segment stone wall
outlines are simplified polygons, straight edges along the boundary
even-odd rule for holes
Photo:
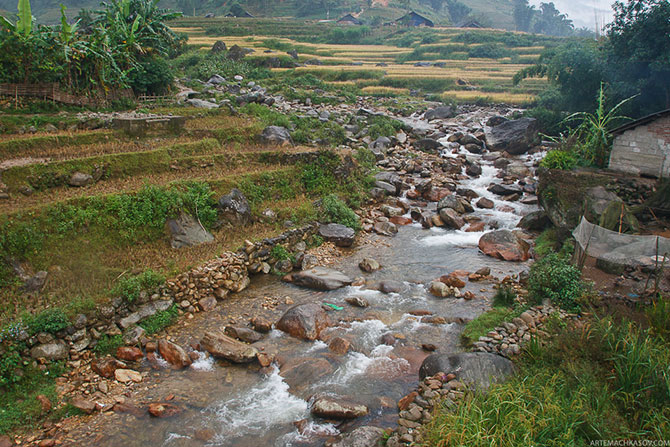
[[[626,131],[615,138],[610,158],[609,168],[616,171],[638,175],[642,174],[657,177],[670,177],[670,116],[665,116],[645,125],[639,126]]]
[[[306,240],[318,231],[318,223],[286,231],[278,236],[254,243],[248,242],[236,252],[227,252],[206,263],[167,281],[156,293],[150,294],[142,292],[136,302],[129,303],[118,297],[87,315],[79,314],[69,327],[54,334],[42,333],[31,336],[23,329],[18,330],[14,337],[25,344],[27,348],[22,354],[23,360],[36,359],[40,361],[67,360],[78,362],[84,352],[94,347],[103,335],[111,336],[122,335],[124,345],[134,345],[146,341],[145,332],[138,324],[156,313],[167,310],[176,303],[181,312],[210,311],[217,305],[217,301],[224,300],[228,294],[243,291],[250,283],[249,274],[271,272],[272,248],[279,244],[296,253],[298,260],[306,248]],[[4,346],[0,345],[0,356]]]

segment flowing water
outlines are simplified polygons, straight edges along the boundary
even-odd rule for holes
[[[280,301],[289,296],[294,303],[326,302],[342,306],[344,310],[329,312],[332,321],[343,320],[326,335],[341,335],[352,341],[352,349],[342,357],[330,352],[326,343],[300,341],[275,330],[257,345],[283,360],[284,365],[303,363],[316,366],[291,379],[283,378],[277,365],[261,370],[258,365],[234,365],[213,360],[205,354],[186,371],[165,370],[153,372],[159,379],[156,387],[145,391],[146,401],[159,400],[172,393],[187,405],[184,411],[175,417],[164,419],[114,414],[103,438],[95,444],[101,446],[197,446],[208,445],[241,447],[322,445],[328,437],[360,425],[393,426],[397,417],[396,401],[417,386],[419,365],[428,353],[420,348],[422,343],[433,343],[441,353],[461,351],[459,340],[462,324],[428,324],[412,314],[413,310],[429,311],[453,321],[472,319],[489,307],[486,299],[435,298],[427,292],[427,286],[433,279],[456,270],[472,271],[488,265],[496,277],[516,274],[528,267],[524,264],[504,262],[482,255],[476,247],[481,234],[435,228],[426,230],[415,224],[400,228],[395,238],[373,237],[371,241],[353,250],[334,267],[353,277],[362,275],[356,266],[363,257],[373,257],[383,265],[382,270],[366,276],[368,285],[383,280],[404,281],[404,291],[386,294],[363,287],[349,287],[329,292],[314,292],[283,283],[274,276],[256,277],[248,289],[236,295],[212,312],[196,316],[196,320],[174,338],[183,345],[200,338],[207,329],[219,329],[228,322],[227,309],[234,307],[246,309],[246,318],[265,312],[262,305],[266,296]],[[479,178],[463,181],[461,185],[493,200],[497,207],[508,205],[513,211],[475,209],[475,214],[494,228],[514,228],[523,214],[534,210],[533,206],[503,202],[486,190],[490,183],[500,181],[495,177],[499,171],[483,160],[483,174]],[[311,418],[309,410],[311,397],[318,393],[345,396],[370,408],[370,415],[342,424]],[[479,297],[493,295],[492,283],[468,283],[466,287]],[[367,309],[352,308],[344,300],[353,296],[363,297],[371,304]],[[392,333],[398,341],[394,346],[382,344],[382,336]],[[205,441],[198,439],[198,432],[210,431]],[[293,422],[304,420],[299,431]],[[278,309],[291,307],[282,303]]]

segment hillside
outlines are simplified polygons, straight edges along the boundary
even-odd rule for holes
[[[360,13],[360,18],[367,22],[376,23],[395,19],[405,14],[406,8],[401,0],[388,0],[372,1],[371,8],[366,0],[342,0],[315,2],[303,0],[288,0],[281,2],[269,2],[265,0],[242,0],[238,3],[255,17],[296,17],[304,19],[336,19],[347,13]],[[461,1],[473,10],[470,15],[486,25],[494,28],[513,29],[512,8],[511,0],[463,0]],[[180,10],[187,16],[192,16],[194,12],[198,17],[210,13],[220,16],[227,13],[232,2],[228,1],[217,3],[201,0],[161,0],[160,5],[165,8]],[[443,1],[438,11],[431,6],[437,3],[426,0],[413,0],[409,2],[411,9],[428,17],[437,24],[449,25],[452,21]],[[31,5],[33,14],[39,23],[50,24],[58,23],[60,19],[60,3],[43,0],[32,0]],[[80,9],[96,9],[99,5],[99,0],[66,0],[62,2],[68,9],[67,14],[72,19]],[[0,13],[13,20],[13,13],[16,9],[16,0],[0,0]]]

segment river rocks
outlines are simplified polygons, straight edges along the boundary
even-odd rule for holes
[[[369,144],[369,149],[374,152],[379,152],[377,153],[385,154],[392,143],[388,137],[384,136],[381,136]]]
[[[528,214],[522,218],[517,227],[527,230],[532,231],[541,231],[551,224],[551,223],[545,211],[537,211]]]
[[[501,123],[494,127],[488,127],[485,131],[487,146],[492,151],[505,151],[510,154],[515,155],[520,155],[525,153],[537,142],[538,132],[537,120],[533,118],[522,118],[517,120],[512,120]]]
[[[461,218],[455,210],[450,208],[444,208],[439,211],[439,215],[444,225],[450,228],[457,229],[461,229],[465,225],[465,221]]]
[[[415,142],[414,145],[417,149],[429,152],[432,151],[436,151],[444,147],[442,145],[439,141],[429,138],[424,138]]]
[[[108,356],[104,358],[98,358],[94,359],[91,363],[91,369],[99,375],[108,379],[114,377],[115,371],[118,369],[126,367],[126,364],[118,360],[111,357],[112,356]]]
[[[307,340],[314,340],[318,338],[323,330],[330,326],[330,321],[325,311],[319,304],[314,303],[298,304],[287,311],[276,324],[276,328],[294,337]]]
[[[440,372],[447,374],[454,374],[459,381],[474,386],[475,388],[485,390],[493,383],[505,380],[509,376],[514,373],[514,365],[510,360],[496,354],[477,352],[469,352],[471,353],[449,354],[433,354],[429,356],[423,361],[419,373],[421,379],[431,376]]]
[[[114,376],[116,380],[123,383],[127,383],[131,382],[138,383],[142,382],[142,376],[139,372],[129,369],[125,369],[121,368],[114,371]]]
[[[389,293],[400,293],[405,290],[406,286],[403,282],[392,280],[385,280],[378,283],[377,288],[380,292],[388,294]]]
[[[244,256],[239,254],[227,252],[220,256],[200,266],[180,275],[173,280],[167,281],[166,285],[174,295],[176,299],[180,300],[187,296],[191,298],[196,302],[201,298],[213,295],[223,299],[230,292],[238,292],[244,290],[250,282]]]
[[[450,196],[445,197],[438,202],[437,206],[437,210],[440,211],[443,209],[450,209],[454,210],[457,214],[462,214],[466,211],[461,201],[458,197],[452,195],[448,195]]]
[[[137,347],[133,346],[125,346],[117,348],[116,357],[121,360],[133,362],[138,361],[143,358],[143,354],[141,350]]]
[[[508,261],[525,261],[529,259],[529,244],[515,233],[508,230],[498,230],[484,234],[479,241],[479,249],[486,255],[501,259]]]
[[[311,269],[293,273],[284,278],[287,281],[299,286],[317,290],[333,290],[353,284],[353,280],[339,271],[324,267],[315,267]]]
[[[380,446],[385,433],[383,429],[376,427],[368,426],[364,426],[355,429],[351,432],[344,435],[338,440],[329,445],[331,447],[378,447]]]
[[[381,269],[381,265],[375,260],[371,258],[365,258],[359,262],[359,268],[363,271],[367,273],[370,273],[378,270]]]
[[[234,187],[229,194],[224,195],[218,200],[219,216],[219,223],[227,223],[236,226],[249,225],[252,219],[250,206],[246,198],[240,190]]]
[[[68,185],[76,187],[82,187],[87,186],[94,183],[94,179],[92,175],[79,172],[75,172],[68,181]]]
[[[326,241],[333,242],[336,246],[345,247],[349,247],[353,245],[355,238],[355,231],[347,226],[335,223],[332,223],[320,226],[318,231],[320,236]]]
[[[479,208],[486,209],[493,209],[495,206],[494,202],[488,198],[482,197],[476,202],[476,206]]]
[[[358,404],[342,399],[336,398],[329,396],[317,396],[314,401],[311,408],[311,412],[313,415],[327,419],[352,419],[367,415],[369,411],[365,405]]]
[[[452,118],[456,115],[457,111],[453,108],[448,106],[440,106],[435,108],[427,110],[424,115],[424,119],[427,121],[438,119],[445,119]]]
[[[469,163],[466,167],[466,174],[472,177],[477,177],[481,175],[482,173],[482,168],[480,164],[476,163]]]
[[[350,341],[342,337],[335,337],[328,343],[329,349],[333,352],[339,355],[343,355],[347,353],[351,345]]]
[[[50,361],[67,359],[69,356],[69,350],[66,344],[61,340],[40,344],[34,347],[30,351],[30,356],[35,359],[45,359]]]
[[[522,194],[523,192],[521,188],[515,185],[493,184],[486,189],[494,194],[502,196],[506,196],[516,194]]]
[[[291,388],[292,392],[295,390],[300,390],[316,382],[323,377],[333,372],[334,368],[327,359],[319,357],[317,358],[307,357],[295,358],[287,360],[281,364],[280,370],[280,374]]]
[[[206,230],[198,221],[190,215],[182,212],[176,219],[168,219],[167,224],[171,237],[171,245],[174,249],[192,246],[214,241],[213,235]]]
[[[137,345],[140,341],[140,340],[146,333],[145,329],[139,326],[135,326],[128,329],[123,333],[122,340],[125,345]]]
[[[349,304],[353,306],[364,308],[369,306],[369,302],[363,298],[361,297],[355,296],[357,297],[349,297],[344,300]]]
[[[378,234],[385,236],[393,236],[398,233],[398,229],[396,225],[389,221],[384,221],[382,222],[376,222],[373,227],[374,231]]]
[[[87,414],[92,414],[96,409],[96,403],[92,401],[79,396],[70,399],[70,404],[81,411]]]
[[[152,417],[162,418],[171,417],[181,413],[182,409],[174,404],[161,402],[157,403],[151,403],[148,408],[148,412]]]
[[[236,363],[247,363],[253,361],[258,354],[258,350],[254,347],[236,340],[219,332],[210,331],[205,333],[200,342],[201,347],[215,357],[223,358]]]
[[[257,316],[251,319],[251,324],[255,331],[262,333],[267,333],[271,331],[272,327],[272,323],[268,320],[262,317]]]
[[[234,327],[228,326],[224,329],[224,333],[230,337],[235,338],[247,343],[254,343],[261,340],[264,336],[262,334],[254,330],[248,328],[240,327]]]
[[[454,295],[452,288],[440,281],[432,281],[429,288],[430,293],[438,297],[448,297]]]
[[[161,356],[171,365],[177,368],[183,368],[187,367],[191,364],[191,360],[187,353],[179,346],[167,340],[158,340],[158,350]]]
[[[189,98],[184,101],[185,103],[190,105],[196,108],[211,109],[215,109],[219,108],[219,105],[215,103],[208,101],[196,98]]]
[[[289,132],[286,128],[278,126],[267,126],[263,131],[260,136],[260,140],[262,144],[281,146],[289,146],[293,145],[293,141]]]
[[[389,218],[397,216],[402,216],[404,213],[403,209],[396,207],[395,207],[388,205],[383,205],[380,209],[383,214],[388,218]]]

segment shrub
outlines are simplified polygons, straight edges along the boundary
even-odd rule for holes
[[[18,353],[13,344],[8,350],[0,355],[0,388],[20,381],[21,375],[15,373],[20,366],[22,361],[19,352]]]
[[[111,295],[119,296],[129,303],[133,302],[139,298],[141,291],[151,292],[161,285],[166,280],[163,276],[150,269],[138,275],[121,278],[116,286],[111,291]]]
[[[381,136],[390,137],[396,135],[396,133],[404,128],[404,124],[397,120],[384,116],[379,116],[375,117],[368,118],[369,130],[369,135],[373,140]]]
[[[116,335],[110,336],[104,333],[97,342],[93,350],[97,354],[103,356],[109,354],[114,354],[119,347],[123,346],[123,341],[121,335]]]
[[[281,245],[274,245],[270,252],[271,257],[279,261],[291,259],[291,255],[285,247]]]
[[[50,309],[47,309],[35,315],[25,316],[23,319],[23,323],[31,335],[36,333],[45,332],[53,334],[69,326],[70,324],[69,320],[63,310],[59,308],[54,308]]]
[[[361,228],[359,217],[347,205],[334,194],[330,194],[322,199],[322,221],[337,223],[347,226],[357,231]]]
[[[546,256],[536,261],[532,266],[530,271],[528,287],[531,299],[536,303],[540,303],[545,299],[549,299],[552,303],[561,307],[567,310],[578,310],[580,299],[586,291],[586,285],[581,279],[581,274],[578,268],[572,265],[565,259],[554,253],[551,253]]]
[[[550,169],[572,170],[577,165],[578,157],[572,151],[556,150],[552,150],[544,157],[540,164],[543,167]]]
[[[153,334],[173,324],[178,319],[179,312],[176,304],[173,304],[171,307],[164,311],[158,312],[138,324],[146,330],[147,334]]]
[[[666,340],[670,340],[670,298],[666,297],[660,297],[658,300],[654,301],[650,307],[646,311],[652,333]]]
[[[142,93],[159,95],[165,93],[173,83],[174,77],[170,64],[165,59],[158,57],[148,57],[138,62],[136,66],[129,71],[128,76],[128,83],[135,93]]]
[[[493,306],[498,307],[513,307],[514,303],[517,296],[513,289],[508,286],[501,286],[496,292],[493,298]]]

